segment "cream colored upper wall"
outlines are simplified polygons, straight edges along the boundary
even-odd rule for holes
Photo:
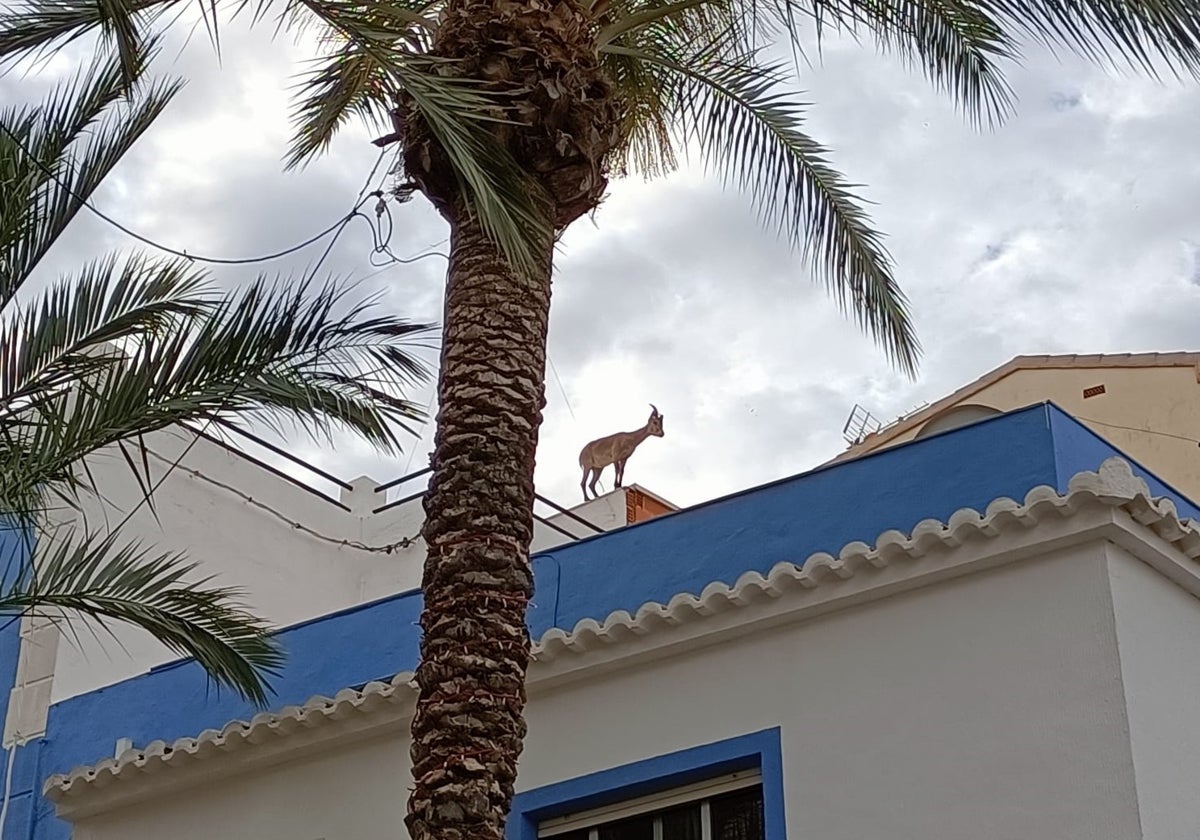
[[[1031,368],[1016,371],[961,401],[959,405],[984,405],[1004,412],[1044,401],[1052,401],[1191,499],[1200,500],[1200,448],[1195,441],[1200,435],[1200,389],[1195,366],[1172,367]],[[925,422],[883,444],[882,449],[915,439]],[[1083,389],[1104,384],[1106,393],[1085,399]],[[1135,430],[1154,430],[1155,434]]]
[[[787,828],[790,840],[859,840],[885,837],[960,840],[1139,838],[1136,801],[1103,543],[1093,542],[1046,557],[1025,561],[800,623],[772,627],[709,647],[679,650],[669,658],[623,667],[549,689],[532,687],[528,709],[529,731],[517,787],[527,789],[775,726],[781,727]],[[75,840],[331,840],[405,837],[402,819],[409,778],[407,727],[402,724],[379,736],[278,766],[260,769],[83,819],[75,826]]]

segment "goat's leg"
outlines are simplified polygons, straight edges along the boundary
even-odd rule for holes
[[[615,488],[621,488],[623,483],[624,470],[626,461],[622,460],[614,463],[615,474]]]
[[[585,466],[583,469],[583,473],[580,485],[584,501],[588,501],[587,486],[587,481],[592,469]]]
[[[599,467],[593,469],[593,476],[590,485],[590,489],[592,493],[592,497],[594,498],[598,497],[597,486],[604,468],[605,467]]]

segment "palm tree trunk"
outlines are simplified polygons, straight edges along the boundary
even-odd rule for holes
[[[425,499],[427,559],[424,571],[421,658],[416,677],[420,693],[412,729],[413,787],[406,821],[412,840],[502,840],[524,737],[525,676],[530,644],[525,618],[533,583],[528,551],[532,535],[535,453],[544,398],[545,349],[550,300],[550,248],[545,254],[545,271],[534,277],[519,276],[500,255],[471,213],[454,213],[439,385],[440,406],[432,482]]]

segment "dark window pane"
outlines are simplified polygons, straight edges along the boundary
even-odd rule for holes
[[[555,835],[551,838],[547,838],[547,840],[588,840],[590,832],[590,828],[585,828],[561,834]]]
[[[599,826],[599,840],[653,840],[653,833],[654,815],[646,814]]]
[[[710,810],[712,825],[712,840],[764,840],[763,808],[761,787],[754,787],[719,796],[710,800]]]
[[[701,840],[702,833],[701,824],[701,811],[699,803],[690,803],[683,806],[662,812],[662,820],[663,840]]]

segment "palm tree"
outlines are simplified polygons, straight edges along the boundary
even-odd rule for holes
[[[37,106],[0,109],[0,510],[8,527],[0,593],[0,612],[59,615],[62,611],[139,626],[178,653],[195,657],[212,678],[260,704],[267,702],[267,676],[282,663],[282,652],[265,623],[242,607],[240,591],[202,581],[184,557],[121,539],[116,531],[93,531],[74,513],[88,495],[104,493],[90,481],[84,458],[103,449],[119,449],[142,483],[147,502],[154,488],[145,465],[144,435],[179,424],[295,423],[318,435],[341,426],[386,450],[398,448],[397,430],[422,412],[396,394],[426,373],[412,346],[425,328],[394,317],[369,313],[369,302],[350,301],[339,287],[306,282],[295,288],[261,278],[235,293],[220,292],[184,260],[107,257],[53,283],[31,283],[35,268],[99,184],[171,100],[180,85],[138,81],[149,54],[140,47],[133,57],[133,86],[128,85],[116,58],[99,61]]]
[[[532,530],[533,468],[541,412],[554,240],[574,220],[597,207],[611,175],[670,172],[682,147],[699,147],[707,166],[750,195],[765,223],[776,226],[806,258],[813,273],[905,372],[914,372],[920,348],[882,243],[847,182],[830,166],[825,149],[804,131],[804,107],[785,90],[789,65],[763,60],[763,46],[777,43],[803,51],[812,33],[870,34],[882,48],[908,57],[980,124],[997,124],[1013,106],[1002,68],[1019,56],[1021,38],[1071,49],[1096,60],[1117,59],[1152,72],[1161,65],[1193,73],[1200,69],[1200,7],[1192,0],[802,0],[288,0],[275,4],[262,0],[251,7],[257,20],[276,10],[285,26],[315,26],[322,37],[320,56],[302,88],[289,164],[297,166],[325,148],[338,129],[356,115],[384,121],[404,160],[397,197],[422,192],[451,226],[434,471],[426,502],[423,636],[412,749],[414,784],[407,823],[414,840],[501,840],[523,738],[524,677],[530,649],[524,617],[533,582],[527,553]],[[52,48],[95,29],[130,57],[147,29],[179,0],[15,0],[0,23],[0,56]],[[200,9],[213,32],[221,5],[202,0]],[[235,13],[250,4],[235,0],[225,8]]]

